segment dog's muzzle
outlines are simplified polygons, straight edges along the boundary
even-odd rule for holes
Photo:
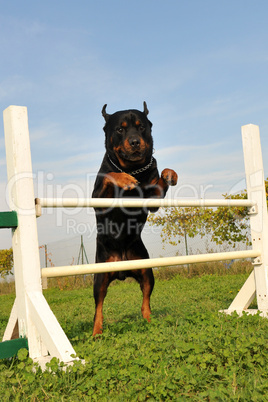
[[[135,136],[133,136],[128,139],[129,144],[133,150],[136,150],[140,149],[141,142],[139,137]]]

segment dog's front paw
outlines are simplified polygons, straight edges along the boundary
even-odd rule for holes
[[[118,186],[125,190],[133,190],[139,183],[134,177],[126,173],[121,173],[120,176],[120,180]]]
[[[106,185],[107,184],[113,185],[123,189],[124,190],[133,190],[139,183],[134,177],[128,174],[123,172],[121,173],[116,173],[112,172],[108,174],[107,174],[104,181]]]
[[[163,170],[161,174],[161,178],[165,181],[165,183],[171,186],[175,186],[176,185],[178,180],[178,176],[176,172],[174,170],[166,168],[166,169]]]

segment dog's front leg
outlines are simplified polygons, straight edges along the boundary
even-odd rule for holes
[[[176,172],[174,170],[170,169],[164,169],[161,174],[161,176],[158,180],[154,180],[149,187],[150,189],[150,193],[149,197],[152,198],[164,198],[168,190],[169,186],[174,186],[177,184],[178,176]],[[158,208],[156,207],[151,207],[153,208],[147,208],[152,212],[157,212]]]
[[[156,191],[160,197],[160,198],[164,198],[169,187],[170,186],[174,186],[177,184],[178,176],[176,172],[174,170],[165,168],[163,171],[162,171],[160,179],[159,179],[156,187]]]

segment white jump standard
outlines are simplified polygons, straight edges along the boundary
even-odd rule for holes
[[[4,111],[4,122],[7,164],[9,199],[10,209],[17,211],[18,223],[18,228],[12,231],[12,240],[16,294],[16,298],[6,330],[4,334],[3,341],[18,337],[24,337],[28,338],[29,356],[44,366],[54,356],[67,363],[73,361],[74,350],[46,301],[42,293],[39,249],[35,211],[33,180],[28,126],[27,107],[22,107],[11,106]]]
[[[230,306],[225,312],[230,313],[234,311],[254,313],[258,310],[247,310],[256,294],[258,308],[263,316],[267,316],[268,312],[268,221],[260,139],[258,126],[250,125],[242,127],[242,134],[248,196],[248,200],[212,200],[124,199],[37,199],[35,206],[27,111],[26,107],[10,106],[4,112],[4,121],[10,209],[17,212],[18,226],[12,229],[12,243],[14,258],[14,264],[16,291],[16,299],[4,336],[3,340],[9,340],[20,336],[28,339],[29,355],[42,366],[54,356],[67,364],[74,360],[75,351],[66,336],[42,294],[41,277],[63,276],[72,275],[120,270],[132,269],[134,264],[136,269],[145,267],[166,266],[206,261],[215,261],[240,258],[253,258],[254,270]],[[250,213],[250,220],[252,240],[252,250],[235,252],[144,260],[126,261],[77,266],[40,269],[39,249],[36,218],[36,206],[39,216],[42,208],[51,207],[90,207],[111,207],[188,206],[200,206],[204,207],[213,206],[248,206]]]

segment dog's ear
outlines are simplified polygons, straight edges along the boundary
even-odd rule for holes
[[[146,102],[144,100],[143,104],[144,108],[144,111],[143,111],[146,116],[149,114],[149,110],[148,110]]]
[[[107,112],[106,114],[106,110],[107,104],[105,104],[102,109],[102,115],[104,118],[106,122],[107,122],[110,116]]]

